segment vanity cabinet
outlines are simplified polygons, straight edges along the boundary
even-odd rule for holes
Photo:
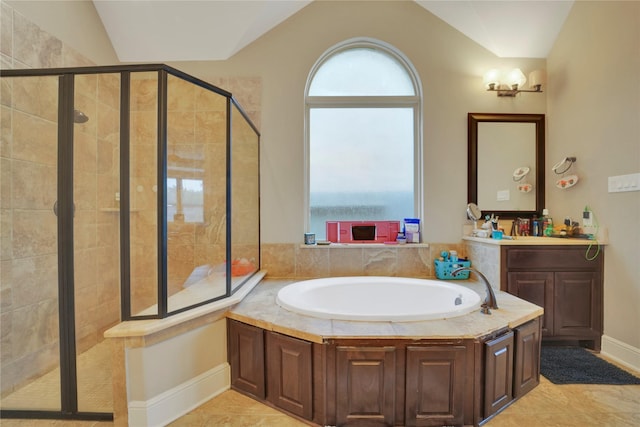
[[[501,251],[501,289],[543,307],[544,311],[542,331],[542,339],[549,341],[578,341],[583,342],[593,349],[599,351],[603,327],[603,251],[593,260],[587,259],[587,246],[502,246]]]

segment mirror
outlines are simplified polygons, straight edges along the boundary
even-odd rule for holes
[[[530,217],[535,214],[539,215],[544,206],[544,174],[545,114],[502,114],[468,113],[468,203],[476,203],[485,213],[493,213],[503,218]]]

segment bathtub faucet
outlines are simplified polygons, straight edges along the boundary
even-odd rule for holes
[[[498,309],[497,301],[493,290],[491,285],[486,277],[479,271],[475,269],[468,267],[461,267],[453,270],[451,273],[454,277],[463,271],[468,271],[473,272],[481,278],[485,285],[487,293],[486,297],[481,307],[482,307],[481,312],[484,314],[491,314],[490,309]]]

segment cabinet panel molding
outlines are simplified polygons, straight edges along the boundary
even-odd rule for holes
[[[405,421],[407,426],[427,426],[460,425],[464,423],[464,397],[467,347],[462,346],[408,346],[406,354],[407,359],[406,370],[406,400]]]
[[[336,351],[336,421],[338,425],[364,423],[368,425],[393,425],[395,410],[395,393],[396,351],[395,347],[355,347],[337,346]]]
[[[267,400],[279,407],[299,416],[310,420],[313,416],[312,377],[312,343],[302,340],[272,332],[267,332],[266,339],[267,357],[266,361],[267,373]]]
[[[514,346],[514,332],[509,332],[501,336],[485,343],[485,375],[484,398],[484,416],[488,417],[494,414],[511,402],[513,398],[513,368]]]

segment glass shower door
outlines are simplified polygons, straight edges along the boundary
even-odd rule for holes
[[[74,76],[73,175],[73,199],[75,208],[73,225],[75,356],[75,362],[77,382],[77,403],[79,412],[113,412],[111,356],[109,342],[104,339],[103,332],[120,321],[120,263],[119,204],[120,166],[119,155],[120,133],[120,73],[106,73],[101,74],[80,74]]]
[[[1,368],[0,377],[2,410],[28,410],[61,411],[61,402],[58,273],[58,226],[54,207],[57,201],[58,103],[58,76],[44,76],[40,77],[19,77],[2,79],[1,134],[0,156],[1,164],[1,302],[0,306],[1,342]]]

